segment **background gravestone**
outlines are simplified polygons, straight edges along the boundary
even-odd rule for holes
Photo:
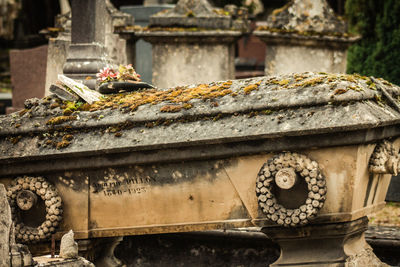
[[[46,74],[46,65],[47,51],[48,45],[43,45],[32,49],[16,50],[10,50],[10,57],[11,79],[13,88],[12,93],[12,108],[7,108],[7,114],[24,108],[24,101],[29,98],[38,97],[44,97]]]
[[[207,0],[196,1],[190,0],[180,0],[173,9],[151,16],[149,26],[145,31],[138,32],[137,36],[152,44],[152,62],[153,68],[152,81],[155,86],[165,88],[193,83],[204,83],[213,81],[231,79],[235,78],[234,53],[236,40],[248,29],[247,18],[247,9],[239,9],[235,6],[231,6],[225,10],[213,7]]]
[[[347,62],[347,48],[360,38],[357,36],[350,36],[347,32],[345,21],[336,16],[326,0],[293,0],[290,4],[283,7],[272,12],[263,26],[258,27],[254,34],[266,43],[265,74],[270,75],[284,74],[309,71],[339,73],[345,73]]]
[[[141,75],[141,79],[145,82],[150,83],[152,82],[152,45],[144,40],[138,40],[135,45],[135,70]],[[164,5],[138,6],[122,6],[120,11],[127,13],[131,15],[135,18],[135,25],[140,25],[138,26],[144,27],[148,26],[149,22],[151,16],[159,12],[164,10],[173,8],[175,5],[162,4]]]

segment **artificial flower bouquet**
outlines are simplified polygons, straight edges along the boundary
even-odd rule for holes
[[[141,82],[140,75],[141,74],[136,73],[135,69],[132,67],[132,63],[127,65],[120,65],[118,69],[118,70],[108,67],[104,67],[104,68],[100,70],[100,72],[96,74],[97,78],[97,79],[100,83],[100,85],[104,83],[113,82],[127,82],[136,83]]]

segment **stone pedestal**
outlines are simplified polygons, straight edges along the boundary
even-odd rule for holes
[[[128,14],[120,12],[108,1],[106,1],[107,10],[103,27],[105,30],[105,47],[102,48],[103,57],[108,61],[120,64],[134,63],[134,55],[130,52],[135,46],[135,39],[130,45],[130,41],[113,32],[115,27],[123,27],[133,23],[133,18]],[[50,38],[49,41],[47,61],[46,80],[46,95],[50,94],[49,88],[51,84],[55,83],[58,79],[58,74],[62,74],[64,66],[67,60],[67,56],[71,42],[71,13],[56,16],[56,27],[64,29],[56,38]],[[94,55],[95,63],[93,67],[93,54],[91,59],[88,54],[82,53],[73,55],[69,54],[68,65],[65,66],[65,71],[69,72],[69,76],[76,76],[82,69],[78,66],[86,64],[86,68],[84,71],[98,71],[96,63],[102,62],[101,55]],[[87,63],[92,64],[91,69],[87,69],[89,67]],[[92,72],[83,79],[89,76],[94,77]],[[86,76],[84,72],[81,76]],[[80,49],[75,47],[75,50]],[[85,57],[88,57],[86,61]]]
[[[126,45],[132,50],[135,61],[135,69],[141,76],[142,81],[149,83],[153,82],[152,81],[152,48],[151,44],[142,40],[138,40],[136,43],[136,39],[130,39],[130,42]],[[131,15],[135,18],[135,25],[138,25],[142,27],[148,26],[149,22],[151,16],[159,12],[164,10],[173,8],[175,5],[169,5],[166,4],[162,5],[140,6],[139,5],[131,6],[122,6],[120,11],[127,13]],[[135,32],[133,32],[128,35],[135,35]]]
[[[86,84],[91,88],[94,88],[96,83],[95,74],[102,68],[111,63],[106,57],[105,44],[105,31],[106,9],[105,0],[93,0],[83,1],[73,0],[71,2],[72,16],[71,39],[71,43],[65,64],[63,68],[63,73],[67,75],[68,77],[79,80],[86,80]],[[89,77],[93,79],[88,79]]]
[[[265,75],[276,75],[308,71],[319,72],[342,73],[346,73],[347,52],[347,48],[360,38],[357,36],[349,36],[346,30],[345,22],[335,16],[333,11],[325,0],[308,0],[304,1],[296,0],[284,8],[274,11],[263,26],[258,27],[254,34],[266,43]]]
[[[357,38],[324,37],[322,36],[304,36],[297,34],[285,34],[256,31],[254,34],[266,43],[265,71],[265,75],[277,75],[302,72],[308,71],[315,72],[342,73],[346,73],[347,63],[347,49]]]
[[[235,74],[234,61],[234,44],[241,34],[240,32],[230,31],[221,32],[214,31],[197,32],[161,32],[141,33],[141,37],[152,44],[152,60],[153,64],[152,83],[156,86],[162,88],[166,88],[194,83],[208,83],[213,81],[233,79]]]
[[[116,237],[112,238],[103,238],[97,242],[99,242],[99,247],[97,247],[97,250],[95,264],[98,267],[117,267],[124,266],[121,261],[117,258],[115,257],[114,252],[115,249],[123,239],[123,237]]]
[[[309,225],[301,227],[287,228],[274,226],[261,228],[263,232],[274,241],[278,243],[281,248],[281,257],[270,266],[322,266],[326,267],[330,266],[334,267],[345,266],[387,266],[378,259],[373,253],[371,248],[365,241],[364,233],[367,229],[368,225],[368,221],[367,216],[354,221],[338,223],[318,224]]]
[[[152,45],[152,60],[153,70],[152,81],[155,86],[164,88],[193,83],[207,83],[212,81],[234,79],[234,43],[240,37],[247,26],[247,15],[245,11],[238,12],[237,8],[232,6],[223,10],[214,8],[205,0],[198,1],[182,0],[177,3],[176,8],[151,16],[148,30],[137,34]]]

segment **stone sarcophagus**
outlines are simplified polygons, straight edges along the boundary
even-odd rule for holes
[[[281,245],[282,255],[275,266],[312,264],[324,266],[344,266],[346,261],[357,260],[357,255],[374,255],[368,249],[363,237],[367,224],[366,215],[383,207],[386,192],[392,175],[398,172],[399,121],[400,117],[398,99],[400,88],[383,80],[355,75],[316,73],[302,73],[281,76],[218,82],[162,90],[152,89],[111,95],[93,104],[63,101],[56,96],[27,100],[25,110],[0,118],[0,182],[6,186],[16,228],[16,241],[36,244],[47,241],[52,233],[58,238],[70,229],[74,230],[76,239],[82,239],[160,233],[181,232],[256,226]]]

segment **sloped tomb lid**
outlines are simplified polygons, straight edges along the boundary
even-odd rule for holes
[[[82,105],[87,111],[76,112],[67,116],[62,114],[68,106],[57,99],[49,98],[41,100],[23,112],[0,117],[0,136],[1,148],[0,159],[71,154],[97,154],[106,151],[136,151],[185,147],[215,144],[231,144],[239,142],[266,141],[276,149],[296,148],[296,144],[285,143],[285,138],[292,137],[302,138],[317,135],[326,135],[327,139],[325,145],[344,144],[373,141],[365,137],[371,130],[385,127],[396,126],[400,121],[400,117],[397,98],[400,94],[400,87],[391,84],[387,81],[354,75],[315,73],[303,73],[273,77],[263,77],[180,87],[163,90],[148,90],[122,95],[114,95],[92,105]],[[340,141],[337,134],[364,131],[364,140]],[[400,134],[395,130],[373,138],[383,138]],[[312,139],[307,145],[312,146]],[[254,151],[261,150],[254,146]]]

